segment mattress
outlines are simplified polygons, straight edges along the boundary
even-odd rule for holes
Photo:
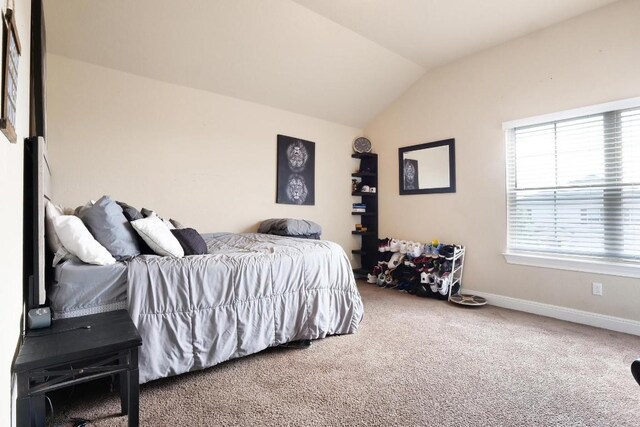
[[[58,319],[86,315],[127,308],[127,266],[123,261],[111,265],[101,266],[86,264],[78,260],[69,260],[55,267],[54,280],[48,292],[53,317]]]

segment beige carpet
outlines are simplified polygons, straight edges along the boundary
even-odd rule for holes
[[[640,353],[640,338],[489,306],[478,309],[469,309],[359,283],[365,306],[365,318],[357,334],[319,340],[306,350],[274,349],[198,372],[157,381],[141,386],[140,419],[143,426],[284,425],[317,426],[344,425],[425,426],[640,426],[640,389],[630,373],[630,364]],[[102,383],[92,388],[77,388],[67,401],[64,390],[54,397],[55,423],[71,415],[94,419],[93,425],[126,425],[126,418],[118,416],[120,399]]]

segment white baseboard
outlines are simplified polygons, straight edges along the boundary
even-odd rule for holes
[[[462,293],[478,295],[486,298],[489,304],[496,306],[539,315],[596,327],[630,334],[640,336],[640,321],[632,320],[569,308],[548,304],[472,290],[464,288]]]

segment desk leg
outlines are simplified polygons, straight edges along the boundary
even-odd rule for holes
[[[30,400],[28,396],[28,383],[29,379],[27,374],[23,373],[18,375],[17,382],[18,389],[16,403],[16,421],[17,427],[30,427],[31,422],[30,415]]]
[[[46,408],[45,395],[43,394],[31,396],[32,421],[34,425],[38,427],[45,427],[46,412]]]
[[[29,397],[29,376],[27,373],[18,374],[18,390],[16,402],[16,423],[18,427],[44,427],[46,415],[45,398],[44,394]]]
[[[121,407],[122,415],[129,415],[129,401],[130,379],[130,375],[129,375],[131,367],[130,360],[130,353],[120,357],[120,364],[128,364],[130,369],[126,371],[119,374],[119,389],[120,393]]]
[[[131,349],[130,368],[128,376],[129,387],[128,396],[128,407],[129,411],[128,416],[128,427],[138,427],[139,423],[139,382],[138,359],[138,348]]]

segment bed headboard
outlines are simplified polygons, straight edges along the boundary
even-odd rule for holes
[[[48,158],[46,141],[41,137],[32,137],[25,139],[24,150],[24,255],[24,298],[27,310],[44,303],[46,296],[46,285],[51,277],[50,260],[48,259],[45,241],[45,200],[50,199],[50,183],[51,173]]]

